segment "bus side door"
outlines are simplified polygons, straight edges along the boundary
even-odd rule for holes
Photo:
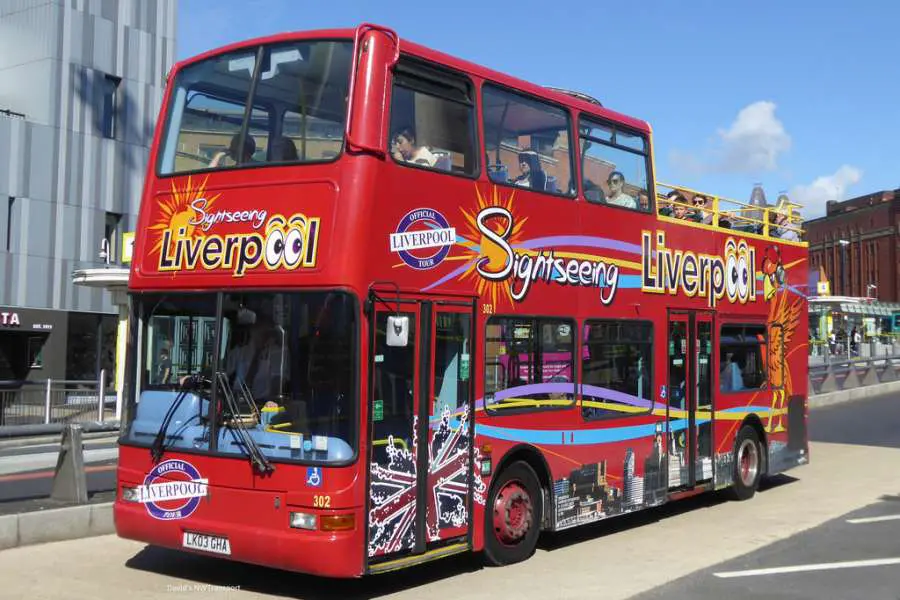
[[[472,513],[472,403],[473,393],[472,354],[474,313],[472,302],[400,300],[391,299],[388,306],[379,301],[373,305],[370,357],[369,432],[369,491],[367,555],[370,564],[406,556],[413,558],[453,546],[463,550],[469,547]]]

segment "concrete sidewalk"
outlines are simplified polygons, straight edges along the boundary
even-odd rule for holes
[[[66,540],[115,533],[112,510],[112,501],[115,495],[115,491],[94,495],[89,504],[81,505],[67,505],[47,499],[33,500],[11,503],[21,511],[15,514],[0,515],[0,550],[26,545]]]

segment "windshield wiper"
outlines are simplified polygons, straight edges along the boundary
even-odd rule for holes
[[[150,448],[151,456],[154,463],[158,463],[165,451],[165,439],[168,428],[178,408],[187,396],[188,392],[196,390],[200,388],[201,378],[199,374],[195,374],[185,378],[180,385],[178,394],[165,414],[159,429]]]
[[[226,406],[232,417],[229,426],[238,433],[239,442],[245,445],[250,463],[262,474],[267,474],[274,472],[275,468],[264,454],[245,426],[240,412],[239,407],[227,378],[224,372],[220,371],[216,375],[220,390]],[[241,383],[239,389],[242,397],[249,405],[252,412],[258,415],[258,411],[251,395],[245,384]]]

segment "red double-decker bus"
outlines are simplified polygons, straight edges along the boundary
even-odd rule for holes
[[[508,564],[530,557],[541,530],[556,531],[658,505],[688,495],[728,487],[739,500],[752,497],[761,478],[806,462],[806,244],[798,240],[789,205],[773,209],[730,205],[726,199],[654,182],[651,127],[581,94],[534,85],[399,39],[387,28],[367,24],[353,30],[303,32],[241,42],[180,63],[171,72],[150,158],[130,279],[131,319],[115,520],[119,536],[158,545],[319,575],[347,578],[382,572],[464,551],[481,551],[490,564]]]

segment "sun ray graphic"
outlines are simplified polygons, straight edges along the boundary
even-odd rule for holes
[[[491,186],[489,196],[485,195],[480,187],[476,187],[477,205],[473,210],[460,209],[466,224],[467,231],[462,236],[466,241],[460,245],[466,249],[471,262],[460,279],[473,279],[478,295],[495,305],[500,297],[505,298],[509,305],[513,303],[509,281],[490,281],[479,276],[475,267],[480,263],[489,270],[498,271],[504,267],[508,258],[505,252],[494,243],[488,240],[478,228],[477,219],[480,212],[489,207],[501,207],[514,216],[515,190],[502,190],[496,186]],[[514,218],[513,228],[506,240],[514,249],[522,240],[522,229],[528,218]],[[499,222],[499,218],[484,222],[491,230],[499,235],[508,224]]]
[[[190,206],[198,199],[205,198],[206,202],[203,209],[208,211],[219,197],[220,193],[210,197],[206,197],[206,187],[208,176],[195,185],[189,175],[183,187],[179,188],[173,180],[171,187],[171,195],[160,199],[156,222],[148,228],[153,239],[151,253],[160,254],[162,250],[164,232],[168,230],[172,234],[170,239],[175,240],[179,235],[180,230],[184,229],[184,237],[193,237],[200,234],[198,228],[190,223],[194,213]]]

